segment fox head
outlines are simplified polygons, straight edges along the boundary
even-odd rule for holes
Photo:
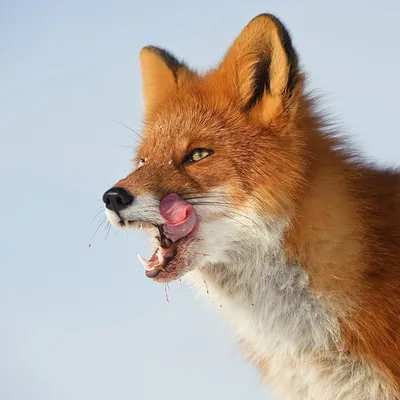
[[[191,270],[223,263],[227,266],[239,248],[256,249],[258,236],[269,234],[269,227],[286,223],[293,213],[307,173],[306,135],[304,126],[309,106],[307,98],[303,92],[304,80],[289,33],[280,21],[272,15],[262,14],[253,19],[242,31],[217,67],[204,74],[199,74],[165,50],[150,46],[142,49],[140,55],[143,83],[143,93],[146,107],[142,141],[139,146],[134,170],[103,195],[108,220],[117,227],[144,226],[155,239],[155,253],[149,261],[140,258],[146,268],[146,275],[161,283],[176,279]]]

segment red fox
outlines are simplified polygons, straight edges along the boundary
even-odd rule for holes
[[[167,51],[153,46],[144,47],[140,54],[146,112],[143,133],[134,171],[104,194],[105,211],[110,222],[118,227],[144,227],[154,239],[154,253],[149,261],[140,256],[146,276],[157,282],[169,282],[184,276],[196,284],[207,282],[210,298],[215,298],[233,329],[246,357],[257,365],[267,385],[280,399],[371,399],[388,400],[400,398],[400,173],[394,170],[380,169],[364,162],[337,132],[333,132],[317,109],[316,100],[305,91],[305,77],[288,31],[278,18],[263,13],[251,20],[234,42],[219,65],[207,73],[199,74]]]

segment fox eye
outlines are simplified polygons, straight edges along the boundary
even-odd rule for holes
[[[193,163],[201,160],[205,158],[213,153],[213,150],[202,148],[196,148],[189,153],[183,158],[182,162],[185,163]]]

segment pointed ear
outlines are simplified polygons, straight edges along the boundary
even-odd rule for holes
[[[179,61],[171,54],[165,50],[154,46],[148,46],[141,49],[140,56],[142,75],[142,86],[146,109],[152,108],[167,94],[175,90],[186,81],[190,79],[195,75],[184,63]]]
[[[228,81],[228,85],[231,89],[235,98],[240,104],[243,111],[248,112],[264,123],[268,123],[281,112],[290,110],[294,105],[296,98],[301,93],[302,78],[299,72],[297,55],[293,47],[289,33],[281,22],[275,17],[269,14],[261,14],[253,19],[244,29],[233,44],[219,68],[220,72]]]

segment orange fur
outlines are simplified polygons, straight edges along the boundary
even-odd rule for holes
[[[252,21],[234,43],[219,67],[201,77],[176,59],[165,60],[165,55],[150,47],[143,50],[141,56],[144,79],[143,83],[147,109],[144,126],[144,140],[139,149],[138,159],[145,156],[152,160],[152,164],[131,174],[116,185],[135,193],[152,193],[160,197],[169,193],[205,193],[222,186],[228,189],[230,200],[239,210],[250,198],[255,207],[266,215],[289,218],[292,222],[285,236],[284,247],[287,257],[308,271],[313,292],[323,294],[337,308],[342,336],[341,350],[356,358],[368,360],[390,380],[395,388],[400,389],[400,172],[381,170],[353,159],[352,154],[336,148],[343,144],[340,139],[325,133],[323,121],[314,109],[314,101],[304,93],[304,77],[299,68],[294,50],[286,46],[281,24],[273,16],[263,15]],[[216,155],[184,169],[180,164],[182,157],[192,149],[199,147],[212,148]],[[262,68],[269,68],[268,81],[260,83]],[[267,360],[257,362],[263,374],[267,369]]]

